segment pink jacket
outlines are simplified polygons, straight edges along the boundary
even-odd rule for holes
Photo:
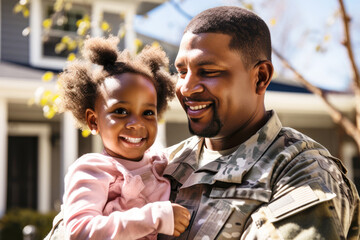
[[[143,159],[137,162],[114,158],[107,155],[94,153],[83,155],[71,165],[65,178],[65,192],[63,198],[64,218],[66,229],[66,239],[156,239],[158,233],[173,235],[174,221],[171,203],[168,201],[170,193],[170,185],[168,180],[162,177],[162,173],[167,164],[167,160],[164,156],[152,155],[148,150]]]

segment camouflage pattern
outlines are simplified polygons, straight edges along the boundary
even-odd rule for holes
[[[292,239],[359,239],[359,196],[353,184],[345,176],[346,171],[341,162],[335,158],[322,146],[310,138],[290,128],[283,128],[275,112],[271,112],[272,116],[267,123],[258,132],[245,142],[232,154],[217,159],[198,169],[198,157],[203,145],[203,139],[194,136],[168,149],[170,157],[170,163],[164,174],[172,180],[172,189],[171,200],[188,208],[192,214],[191,222],[188,228],[178,239]],[[172,239],[172,237],[162,235],[157,239]]]
[[[45,240],[64,240],[65,238],[65,227],[63,219],[63,208],[55,217],[53,221],[52,229],[50,231],[44,239]]]

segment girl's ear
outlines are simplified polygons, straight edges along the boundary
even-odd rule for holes
[[[89,128],[92,132],[98,132],[97,119],[97,117],[95,111],[91,109],[86,109],[86,118],[87,124]]]
[[[272,63],[268,60],[263,61],[259,62],[257,66],[258,72],[257,71],[258,79],[256,85],[256,92],[258,95],[262,95],[266,93],[265,92],[269,84],[270,84],[274,69]]]

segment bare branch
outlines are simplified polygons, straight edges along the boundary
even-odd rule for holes
[[[351,19],[347,14],[344,4],[343,0],[338,0],[340,7],[343,23],[344,30],[344,34],[345,38],[343,43],[347,50],[347,51],[352,68],[353,74],[353,80],[357,88],[360,88],[360,79],[359,70],[356,63],[353,53],[353,50],[351,40],[351,32],[349,28],[349,23]]]
[[[359,103],[360,99],[360,79],[359,70],[358,68],[354,57],[352,44],[351,39],[351,32],[349,27],[349,23],[351,20],[346,11],[343,0],[338,0],[340,7],[340,8],[342,19],[344,30],[344,34],[345,38],[343,43],[347,51],[352,69],[353,79],[355,90],[354,89],[356,101],[356,124],[359,128],[360,126],[360,107],[358,103]],[[360,131],[360,129],[357,130]]]
[[[346,133],[350,136],[357,142],[358,146],[360,146],[360,132],[352,121],[342,114],[327,98],[326,92],[323,90],[315,86],[308,81],[289,63],[277,50],[273,48],[273,53],[279,58],[286,68],[287,68],[293,72],[301,83],[310,91],[321,98],[323,100],[327,107],[329,111],[329,113],[334,122],[342,127]]]

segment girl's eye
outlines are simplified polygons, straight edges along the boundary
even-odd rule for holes
[[[151,110],[148,110],[144,111],[144,113],[145,116],[150,116],[155,115],[155,112]]]
[[[115,110],[114,113],[118,114],[125,115],[128,113],[126,109],[122,108],[119,108]]]

